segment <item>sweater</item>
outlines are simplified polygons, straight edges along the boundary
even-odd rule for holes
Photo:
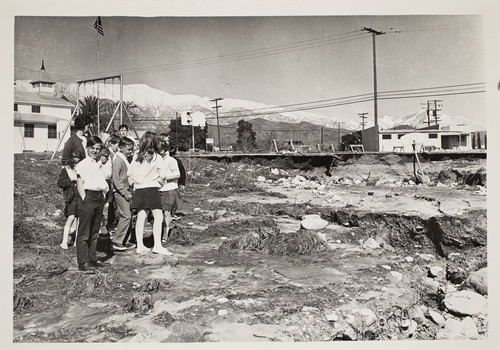
[[[130,200],[132,197],[128,175],[127,176],[129,163],[123,153],[119,152],[116,155],[112,164],[112,179],[114,191],[123,196],[126,200]]]

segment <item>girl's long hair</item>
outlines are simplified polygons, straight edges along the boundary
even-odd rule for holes
[[[82,159],[82,157],[79,152],[75,150],[71,153],[71,157],[66,161],[65,165],[69,167],[70,169],[74,169],[76,165],[75,161],[74,163],[74,158],[79,158],[80,162]]]
[[[156,152],[159,154],[160,152],[158,144],[158,139],[155,133],[148,131],[142,136],[140,142],[139,151],[136,159],[140,163],[144,163],[142,162],[146,159],[146,155],[154,156]]]

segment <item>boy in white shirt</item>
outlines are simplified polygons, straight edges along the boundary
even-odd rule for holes
[[[77,186],[82,202],[79,212],[79,223],[76,244],[78,269],[81,271],[87,271],[96,267],[100,267],[104,266],[103,262],[97,259],[96,247],[105,200],[109,187],[100,168],[99,154],[102,148],[102,142],[100,138],[96,136],[91,136],[87,142],[87,150],[88,156],[77,164],[75,167],[77,174]]]

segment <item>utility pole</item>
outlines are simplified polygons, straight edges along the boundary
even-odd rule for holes
[[[336,122],[338,123],[337,126],[338,126],[337,131],[338,146],[337,146],[339,150],[340,148],[340,146],[342,142],[341,140],[340,131],[340,122]]]
[[[431,124],[430,117],[430,102],[432,101],[428,100],[426,105],[427,107],[427,121],[429,128]]]
[[[194,128],[194,124],[193,117],[190,115],[192,114],[191,112],[187,112],[187,114],[191,119],[187,121],[192,125],[192,150],[194,154],[195,149],[195,145]]]
[[[442,102],[442,100],[433,100],[434,104],[434,108],[433,113],[435,123],[437,126],[439,121],[440,121],[438,117],[438,111],[442,111],[440,110],[442,109],[437,107],[442,107],[442,105],[438,105],[438,102]]]
[[[219,151],[221,150],[220,135],[219,119],[218,110],[221,106],[218,105],[218,101],[223,100],[222,98],[216,98],[212,100],[209,101],[214,102],[215,102],[215,107],[211,107],[214,108],[215,108],[216,112],[217,122],[217,127],[218,143]]]
[[[366,114],[367,116],[368,112],[364,112],[362,113],[358,113],[358,116],[362,119],[361,123],[362,129],[363,131],[366,124],[365,118],[366,119],[367,119]]]
[[[373,59],[373,63],[374,85],[374,121],[376,133],[376,151],[379,152],[379,133],[378,116],[378,112],[377,89],[377,84],[376,61],[376,42],[375,37],[378,35],[382,35],[386,33],[379,31],[377,31],[371,28],[364,27],[363,30],[372,33]]]
[[[176,116],[176,124],[175,122],[176,128],[176,146],[178,149],[179,145],[179,126],[180,122],[178,113],[177,111],[175,112]]]
[[[324,134],[324,132],[323,127],[321,127],[320,132],[320,150],[323,151]]]
[[[428,125],[430,128],[431,123],[430,118],[430,102],[428,99],[427,104],[427,115]]]

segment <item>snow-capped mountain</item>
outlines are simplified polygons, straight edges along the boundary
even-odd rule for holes
[[[325,127],[336,128],[340,127],[349,130],[360,130],[360,125],[359,121],[341,119],[339,116],[327,116],[316,113],[302,111],[281,113],[279,108],[252,101],[238,99],[224,98],[223,107],[219,113],[221,125],[235,123],[245,115],[247,119],[264,118],[270,121],[294,123],[307,122]],[[211,97],[202,97],[195,95],[173,95],[145,84],[129,84],[123,86],[123,100],[132,102],[138,106],[145,108],[157,118],[164,111],[203,111],[208,117],[212,117],[214,104]],[[389,129],[401,125],[407,125],[418,128],[427,126],[427,117],[425,109],[406,115],[398,119],[385,115],[379,118],[379,124],[382,129]],[[80,86],[79,95],[80,99],[86,96],[99,94],[99,98],[119,101],[120,89],[118,84],[102,83],[97,86]],[[468,119],[456,116],[440,115],[440,126],[449,126],[454,130],[474,131],[485,130],[484,127]],[[55,89],[57,96],[65,96],[71,100],[76,100],[76,84],[57,83]],[[21,91],[30,91],[29,80],[17,80],[15,84],[15,89]],[[373,127],[373,121],[369,121],[365,128]]]
[[[440,114],[438,117],[438,123],[442,128],[445,127],[449,128],[451,130],[468,132],[481,131],[486,130],[485,127],[469,119],[463,117],[457,116],[452,116],[444,114]],[[393,127],[400,125],[408,125],[412,126],[416,128],[422,128],[428,126],[428,119],[426,110],[421,110],[416,112],[408,114],[398,119],[395,123]],[[431,115],[430,119],[431,125],[435,124],[433,117]]]

